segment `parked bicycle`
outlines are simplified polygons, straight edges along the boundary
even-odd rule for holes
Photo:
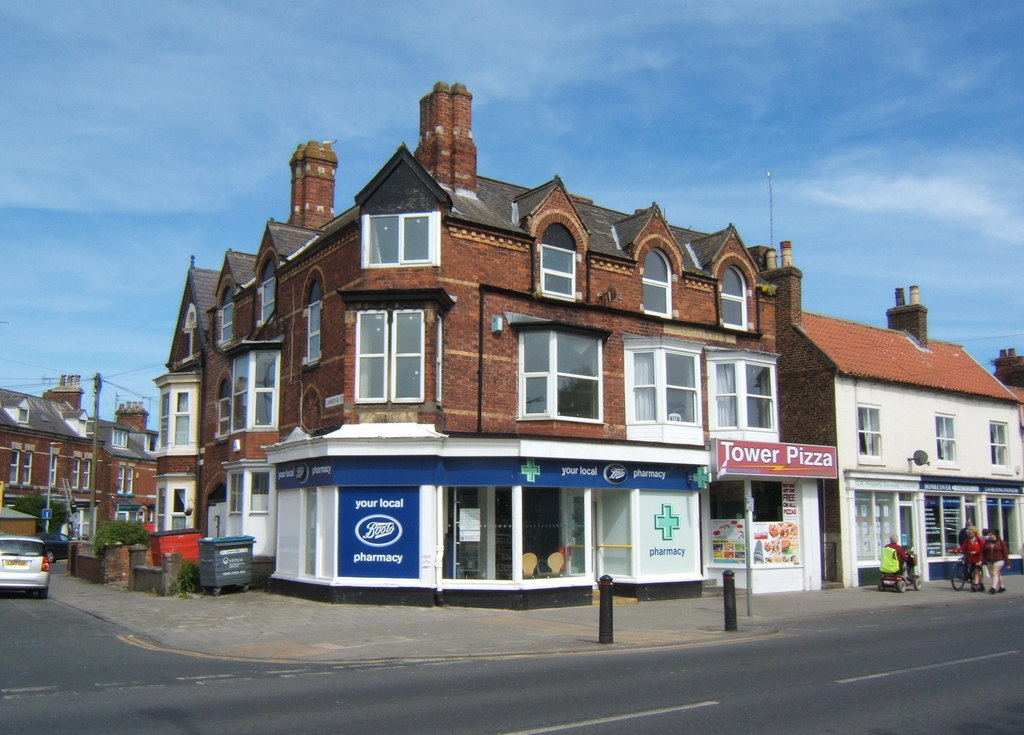
[[[974,569],[974,564],[968,563],[966,554],[961,554],[959,560],[954,563],[950,580],[953,588],[957,591],[961,591],[966,586],[973,585]]]

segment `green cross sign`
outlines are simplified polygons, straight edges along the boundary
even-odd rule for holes
[[[710,478],[710,476],[704,466],[698,467],[695,472],[691,474],[690,479],[694,483],[701,489],[706,488]]]
[[[672,506],[664,503],[661,507],[661,515],[654,515],[654,526],[656,530],[660,530],[662,534],[662,540],[667,541],[671,541],[673,537],[674,531],[680,528],[680,523],[679,516],[672,514]]]
[[[525,464],[520,467],[521,474],[525,476],[528,482],[534,482],[536,478],[541,472],[540,468],[534,462],[532,458]]]

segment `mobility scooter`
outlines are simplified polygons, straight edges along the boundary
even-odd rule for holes
[[[905,550],[908,559],[897,572],[887,573],[882,573],[877,586],[879,591],[891,590],[900,593],[904,592],[908,587],[916,591],[920,589],[920,576],[915,573],[917,560],[910,545]]]

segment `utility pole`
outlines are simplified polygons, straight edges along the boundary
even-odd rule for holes
[[[92,450],[92,470],[90,474],[90,504],[89,508],[90,518],[90,539],[95,538],[97,515],[96,511],[97,485],[97,477],[99,469],[98,454],[98,430],[100,393],[102,385],[102,379],[100,374],[96,373],[94,377],[94,404]]]

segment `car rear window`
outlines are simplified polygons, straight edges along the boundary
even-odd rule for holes
[[[40,542],[36,542],[27,540],[11,539],[0,539],[0,554],[11,556],[43,556],[44,552],[44,545]]]

